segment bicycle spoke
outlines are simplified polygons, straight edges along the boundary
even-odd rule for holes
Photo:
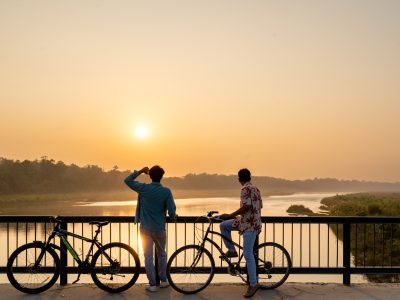
[[[53,285],[58,277],[58,256],[53,252],[48,252],[51,251],[46,249],[47,255],[43,256],[40,262],[38,262],[36,268],[35,265],[37,260],[42,250],[41,245],[27,244],[17,249],[10,257],[10,264],[11,264],[7,270],[7,274],[10,281],[16,288],[24,292],[31,293],[39,292],[48,288]],[[52,268],[48,270],[44,269],[45,265],[52,266]]]
[[[214,262],[208,250],[202,249],[195,245],[188,245],[190,246],[185,246],[179,249],[173,254],[168,262],[167,273],[168,278],[172,287],[183,293],[194,293],[206,287],[210,282],[214,274]],[[174,266],[180,266],[177,268],[172,268]],[[171,268],[175,269],[171,270]]]
[[[259,279],[259,284],[265,289],[278,287],[280,285],[286,280],[289,274],[291,266],[291,261],[289,256],[286,250],[281,246],[277,244],[273,243],[266,243],[259,246],[255,251],[255,255],[258,255],[257,264],[256,262]]]
[[[118,243],[116,244],[110,244],[103,247],[103,250],[97,252],[94,256],[92,264],[94,268],[92,272],[92,277],[97,286],[105,290],[111,292],[115,292],[124,290],[132,285],[136,280],[139,272],[140,264],[139,259],[130,251],[134,251],[130,247],[123,244]],[[125,272],[123,268],[129,268]],[[133,272],[128,271],[133,270]]]

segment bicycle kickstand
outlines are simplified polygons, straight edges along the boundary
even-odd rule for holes
[[[73,284],[77,283],[80,279],[80,277],[81,273],[79,273],[77,279],[71,283]]]

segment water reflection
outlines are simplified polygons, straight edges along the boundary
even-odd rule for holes
[[[325,224],[264,224],[260,238],[260,242],[273,241],[283,245],[291,255],[294,266],[317,267],[342,267],[343,259],[342,241],[338,240],[334,231],[340,228],[335,226],[331,228]],[[52,229],[52,224],[36,223],[0,224],[0,252],[8,254],[0,256],[0,265],[4,266],[10,253],[23,244],[36,240],[45,240]],[[206,211],[215,210],[222,212],[231,212],[238,208],[239,202],[238,198],[193,198],[176,200],[178,215],[194,216],[203,215]],[[302,204],[317,212],[321,199],[332,194],[302,194],[287,196],[276,196],[265,198],[262,214],[272,216],[287,215],[286,210],[291,204]],[[139,255],[142,265],[144,265],[144,260],[138,224],[128,223],[113,223],[104,227],[99,239],[103,245],[115,241],[120,241],[131,246]],[[206,224],[180,224],[169,223],[167,227],[167,255],[169,256],[178,248],[184,245],[197,243],[202,239]],[[118,201],[116,202],[98,202],[88,203],[76,202],[71,205],[75,210],[83,208],[100,209],[102,215],[111,215],[115,216],[126,215],[128,211],[133,212],[137,201]],[[93,237],[95,228],[85,223],[68,224],[68,231],[88,237]],[[89,249],[90,244],[76,238],[69,237],[68,240],[78,253],[83,258]],[[68,259],[68,265],[77,266],[69,254]],[[217,251],[207,244],[207,249],[216,256]],[[241,244],[240,235],[234,234],[234,240]],[[222,266],[222,261],[215,256],[216,264]],[[315,281],[321,281],[321,275],[315,276]],[[216,238],[217,243],[222,244],[221,238]],[[214,230],[219,231],[219,226],[215,225]],[[311,276],[304,276],[308,281]],[[54,243],[59,244],[58,237]],[[342,280],[339,275],[337,281]]]

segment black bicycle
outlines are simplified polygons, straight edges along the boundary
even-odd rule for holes
[[[91,239],[60,229],[61,220],[53,217],[49,221],[56,223],[46,242],[36,241],[29,243],[18,248],[12,253],[8,260],[7,267],[7,275],[10,282],[15,288],[23,292],[32,294],[42,292],[50,288],[58,279],[60,272],[60,260],[58,255],[55,250],[66,251],[51,242],[57,235],[66,248],[78,265],[78,276],[74,283],[79,281],[81,274],[90,274],[95,284],[100,288],[108,292],[113,293],[121,292],[131,287],[136,281],[140,272],[140,261],[136,252],[129,246],[125,244],[116,242],[107,244],[103,246],[97,239],[102,227],[110,224],[106,220],[105,222],[93,221],[88,224],[97,226],[94,237]],[[82,240],[91,244],[88,252],[84,260],[80,259],[78,254],[68,241],[66,236],[71,236]],[[98,249],[93,255],[95,245]]]
[[[205,216],[200,218],[206,218],[209,223],[208,227],[201,242],[197,245],[187,245],[180,248],[175,251],[170,258],[167,264],[167,277],[171,286],[177,291],[186,294],[191,294],[199,292],[208,286],[212,281],[215,271],[215,262],[213,256],[205,247],[206,242],[211,243],[219,252],[222,258],[228,265],[227,271],[229,275],[238,276],[248,285],[246,264],[243,261],[244,266],[240,266],[243,258],[243,251],[237,262],[233,262],[226,256],[221,248],[216,242],[209,238],[210,234],[222,237],[221,233],[211,230],[212,223],[223,221],[214,215],[219,213],[215,211],[211,211]],[[259,283],[261,289],[273,289],[280,286],[285,282],[289,275],[292,264],[289,254],[283,246],[272,242],[266,242],[255,247],[254,252]],[[231,242],[242,251],[243,247],[232,241]]]

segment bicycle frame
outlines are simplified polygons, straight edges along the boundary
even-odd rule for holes
[[[91,255],[92,255],[93,250],[95,244],[98,249],[101,249],[102,245],[97,239],[98,234],[102,231],[100,226],[95,232],[95,236],[91,239],[68,231],[60,228],[59,224],[57,223],[48,239],[46,241],[44,249],[45,249],[51,244],[51,240],[58,236],[70,254],[80,267],[82,266],[85,267],[84,264],[87,264]],[[75,250],[67,240],[67,236],[71,236],[77,238],[86,242],[91,243],[90,248],[83,262],[79,257],[79,256]],[[43,257],[45,251],[43,250],[39,256],[35,264],[36,266],[40,262]],[[106,252],[102,252],[108,261],[111,263],[113,262],[110,256]]]
[[[110,242],[103,245],[97,238],[102,231],[102,227],[108,225],[109,221],[90,221],[89,224],[97,227],[93,228],[91,238],[73,232],[69,232],[65,221],[53,217],[49,219],[52,224],[50,233],[42,241],[35,240],[19,247],[12,253],[7,262],[7,276],[10,282],[16,289],[26,293],[33,294],[43,292],[55,284],[60,277],[61,285],[66,283],[68,274],[75,273],[79,276],[71,284],[78,283],[82,274],[89,274],[95,285],[101,289],[110,293],[116,293],[124,291],[131,287],[137,280],[141,270],[139,256],[129,245],[119,242]],[[68,240],[68,236],[79,239],[78,244],[87,242],[85,252],[78,254]],[[72,254],[74,267],[68,264],[68,252]],[[59,242],[53,242],[57,235]]]
[[[191,245],[186,245],[176,250],[172,255],[167,264],[167,276],[170,281],[171,286],[176,290],[184,294],[191,294],[196,293],[204,289],[210,284],[215,273],[221,274],[222,269],[215,266],[215,259],[212,250],[213,245],[221,255],[220,257],[228,264],[227,274],[240,277],[246,284],[250,285],[249,278],[254,274],[249,274],[249,269],[245,266],[239,266],[244,256],[244,250],[240,255],[238,261],[232,262],[230,258],[222,252],[222,246],[220,247],[211,235],[215,235],[229,242],[243,251],[244,247],[233,241],[219,232],[212,230],[214,222],[221,221],[219,217],[213,217],[213,214],[218,214],[218,211],[209,211],[206,216],[199,217],[195,222],[199,222],[202,218],[206,218],[208,222],[208,226],[205,231],[202,223],[202,231],[203,237],[196,237],[198,241]],[[258,236],[254,242],[253,249],[254,259],[256,264],[255,268],[256,276],[259,278],[260,288],[265,289],[276,288],[285,282],[288,277],[292,263],[289,255],[286,249],[282,246],[273,242],[265,242],[258,245]],[[267,249],[273,249],[273,261],[275,257],[275,249],[282,251],[282,264],[276,268],[275,264],[270,261],[266,256]],[[186,274],[185,276],[171,277],[172,273]],[[209,242],[211,245],[211,252],[204,245]],[[184,256],[184,264],[180,263],[181,252]],[[279,274],[282,273],[284,277],[278,277],[275,279],[274,274]],[[204,274],[201,280],[205,280],[200,282],[197,274]],[[185,259],[187,254],[190,260]],[[286,263],[284,265],[284,258]],[[192,276],[194,276],[194,283]]]
[[[219,251],[221,255],[225,255],[221,247],[213,240],[208,237],[209,234],[214,234],[221,237],[221,238],[226,240],[231,243],[235,246],[242,250],[243,250],[243,247],[238,244],[227,237],[223,236],[221,233],[211,230],[210,229],[213,223],[209,219],[209,225],[206,231],[206,233],[202,241],[201,246],[204,247],[206,242],[208,242],[212,244]],[[230,267],[234,267],[234,265],[228,257],[223,256],[223,259],[228,263]],[[240,263],[244,255],[243,251],[239,258],[237,264],[241,264]]]

